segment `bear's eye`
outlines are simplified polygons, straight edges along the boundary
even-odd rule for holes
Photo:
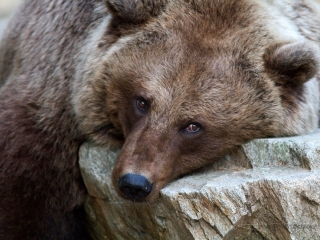
[[[199,124],[195,123],[190,123],[192,124],[189,124],[185,130],[190,133],[194,133],[199,132],[201,128]]]
[[[148,105],[147,101],[141,98],[140,98],[136,100],[136,105],[139,110],[144,113],[148,111]]]

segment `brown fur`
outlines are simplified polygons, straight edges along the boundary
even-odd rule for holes
[[[102,14],[93,13],[95,1],[35,1],[27,1],[20,9],[20,13],[14,18],[9,27],[12,29],[4,40],[0,53],[0,82],[6,81],[0,92],[0,233],[0,239],[87,239],[87,234],[82,223],[85,217],[81,206],[85,198],[86,191],[80,173],[77,161],[77,153],[80,145],[85,139],[77,128],[77,124],[70,98],[72,81],[75,69],[75,65],[70,57],[78,54],[79,50],[78,44],[82,42],[88,31],[88,26],[94,27],[93,21],[101,18]]]
[[[86,194],[77,164],[77,151],[83,141],[90,140],[105,146],[122,146],[113,174],[115,188],[120,177],[127,173],[143,174],[153,185],[153,190],[145,200],[154,200],[163,186],[176,177],[215,161],[241,144],[255,138],[300,134],[314,130],[318,125],[319,99],[319,83],[314,76],[318,73],[319,51],[316,43],[320,38],[320,30],[309,22],[310,17],[315,20],[314,25],[319,27],[319,12],[313,10],[311,2],[302,6],[299,0],[291,1],[285,12],[273,17],[273,8],[282,11],[275,3],[249,0],[214,1],[210,0],[140,1],[110,0],[105,3],[99,0],[41,1],[25,1],[12,23],[0,49],[0,82],[3,86],[0,91],[0,137],[0,174],[0,239],[79,239],[87,237],[81,225],[83,219],[81,206]],[[198,133],[189,133],[184,130],[189,124],[197,122],[202,126]],[[136,99],[144,99],[149,106],[145,113],[136,108]],[[288,32],[281,34],[281,21],[288,21]]]

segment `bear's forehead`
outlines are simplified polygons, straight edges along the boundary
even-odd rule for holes
[[[188,71],[193,73],[198,72],[198,74],[207,72],[211,75],[222,75],[230,71],[228,68],[238,64],[243,65],[243,67],[251,67],[260,63],[266,46],[270,42],[272,37],[267,37],[270,35],[261,22],[261,19],[257,19],[254,9],[254,4],[249,4],[250,1],[202,1],[184,1],[180,4],[171,1],[163,14],[152,20],[136,32],[128,34],[126,42],[117,57],[122,58],[117,61],[121,64],[123,69],[127,68],[134,72],[138,69],[153,78],[159,75],[168,75],[168,72],[175,72],[181,74]],[[247,6],[240,11],[235,11],[236,7],[240,7],[246,3]],[[204,8],[206,12],[197,9],[197,4]]]
[[[247,37],[242,33],[250,33],[251,37],[257,31],[261,32],[256,35],[262,35],[264,22],[263,18],[264,14],[261,14],[261,7],[259,4],[260,1],[244,0],[224,0],[220,1],[214,0],[175,0],[169,2],[163,13],[152,21],[150,23],[147,27],[154,26],[155,29],[160,29],[171,34],[183,34],[183,39],[187,42],[196,42],[213,39],[217,40],[219,39],[225,41],[229,39],[238,38],[242,39]]]
[[[235,81],[245,81],[249,78],[255,77],[259,72],[262,72],[262,62],[257,60],[258,58],[262,59],[263,51],[259,53],[251,51],[242,47],[233,47],[223,42],[218,42],[210,47],[204,48],[200,46],[197,48],[187,45],[181,44],[177,41],[166,40],[140,48],[133,39],[131,43],[125,46],[122,53],[111,59],[111,65],[117,66],[109,68],[118,79],[124,79],[128,85],[134,84],[134,87],[141,87],[160,96],[163,94],[181,96],[185,95],[196,98],[213,91],[228,88]]]
[[[255,14],[255,5],[248,0],[244,1],[178,1],[170,1],[164,13],[149,22],[136,32],[131,32],[114,53],[109,64],[117,66],[108,68],[117,79],[123,79],[135,93],[139,93],[140,89],[144,89],[147,99],[151,101],[154,107],[153,112],[155,121],[166,115],[192,118],[210,111],[214,114],[218,114],[226,109],[237,108],[231,101],[243,101],[242,97],[255,89],[249,86],[248,79],[258,79],[257,75],[263,70],[262,58],[268,39],[269,34]]]
[[[191,75],[182,77],[178,79],[171,79],[167,81],[146,81],[139,86],[144,90],[145,95],[151,106],[150,114],[157,125],[159,121],[166,125],[170,125],[173,123],[177,123],[181,124],[182,121],[194,121],[200,118],[208,118],[204,121],[214,118],[228,118],[233,113],[238,111],[240,106],[244,109],[253,107],[249,100],[248,96],[255,97],[256,91],[254,85],[254,81],[263,81],[259,77],[254,76],[250,79],[253,83],[242,83],[240,76],[236,76],[231,79],[220,79],[207,77],[206,79],[201,77],[198,78]],[[170,121],[171,123],[165,122],[163,121]]]

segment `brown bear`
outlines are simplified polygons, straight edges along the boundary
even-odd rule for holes
[[[242,144],[255,138],[303,134],[315,130],[319,124],[320,95],[319,76],[320,7],[311,0],[129,0],[26,0],[13,18],[0,46],[0,153],[0,239],[90,239],[85,224],[85,215],[82,205],[85,199],[86,192],[78,166],[78,150],[83,141],[91,141],[107,147],[122,147],[113,171],[113,183],[120,195],[133,201],[152,201],[157,197],[160,190],[167,183],[177,177],[215,161]]]

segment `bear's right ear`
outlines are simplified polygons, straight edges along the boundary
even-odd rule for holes
[[[159,15],[166,4],[168,0],[104,0],[109,10],[114,17],[119,18],[124,21],[132,23],[140,23],[146,21],[150,18]]]
[[[302,84],[306,82],[315,76],[319,70],[320,56],[319,47],[315,44],[311,42],[299,42],[282,44],[278,44],[274,45],[267,49],[264,55],[264,59],[265,65],[266,70],[276,83],[280,85],[288,85],[286,84],[297,86]]]

